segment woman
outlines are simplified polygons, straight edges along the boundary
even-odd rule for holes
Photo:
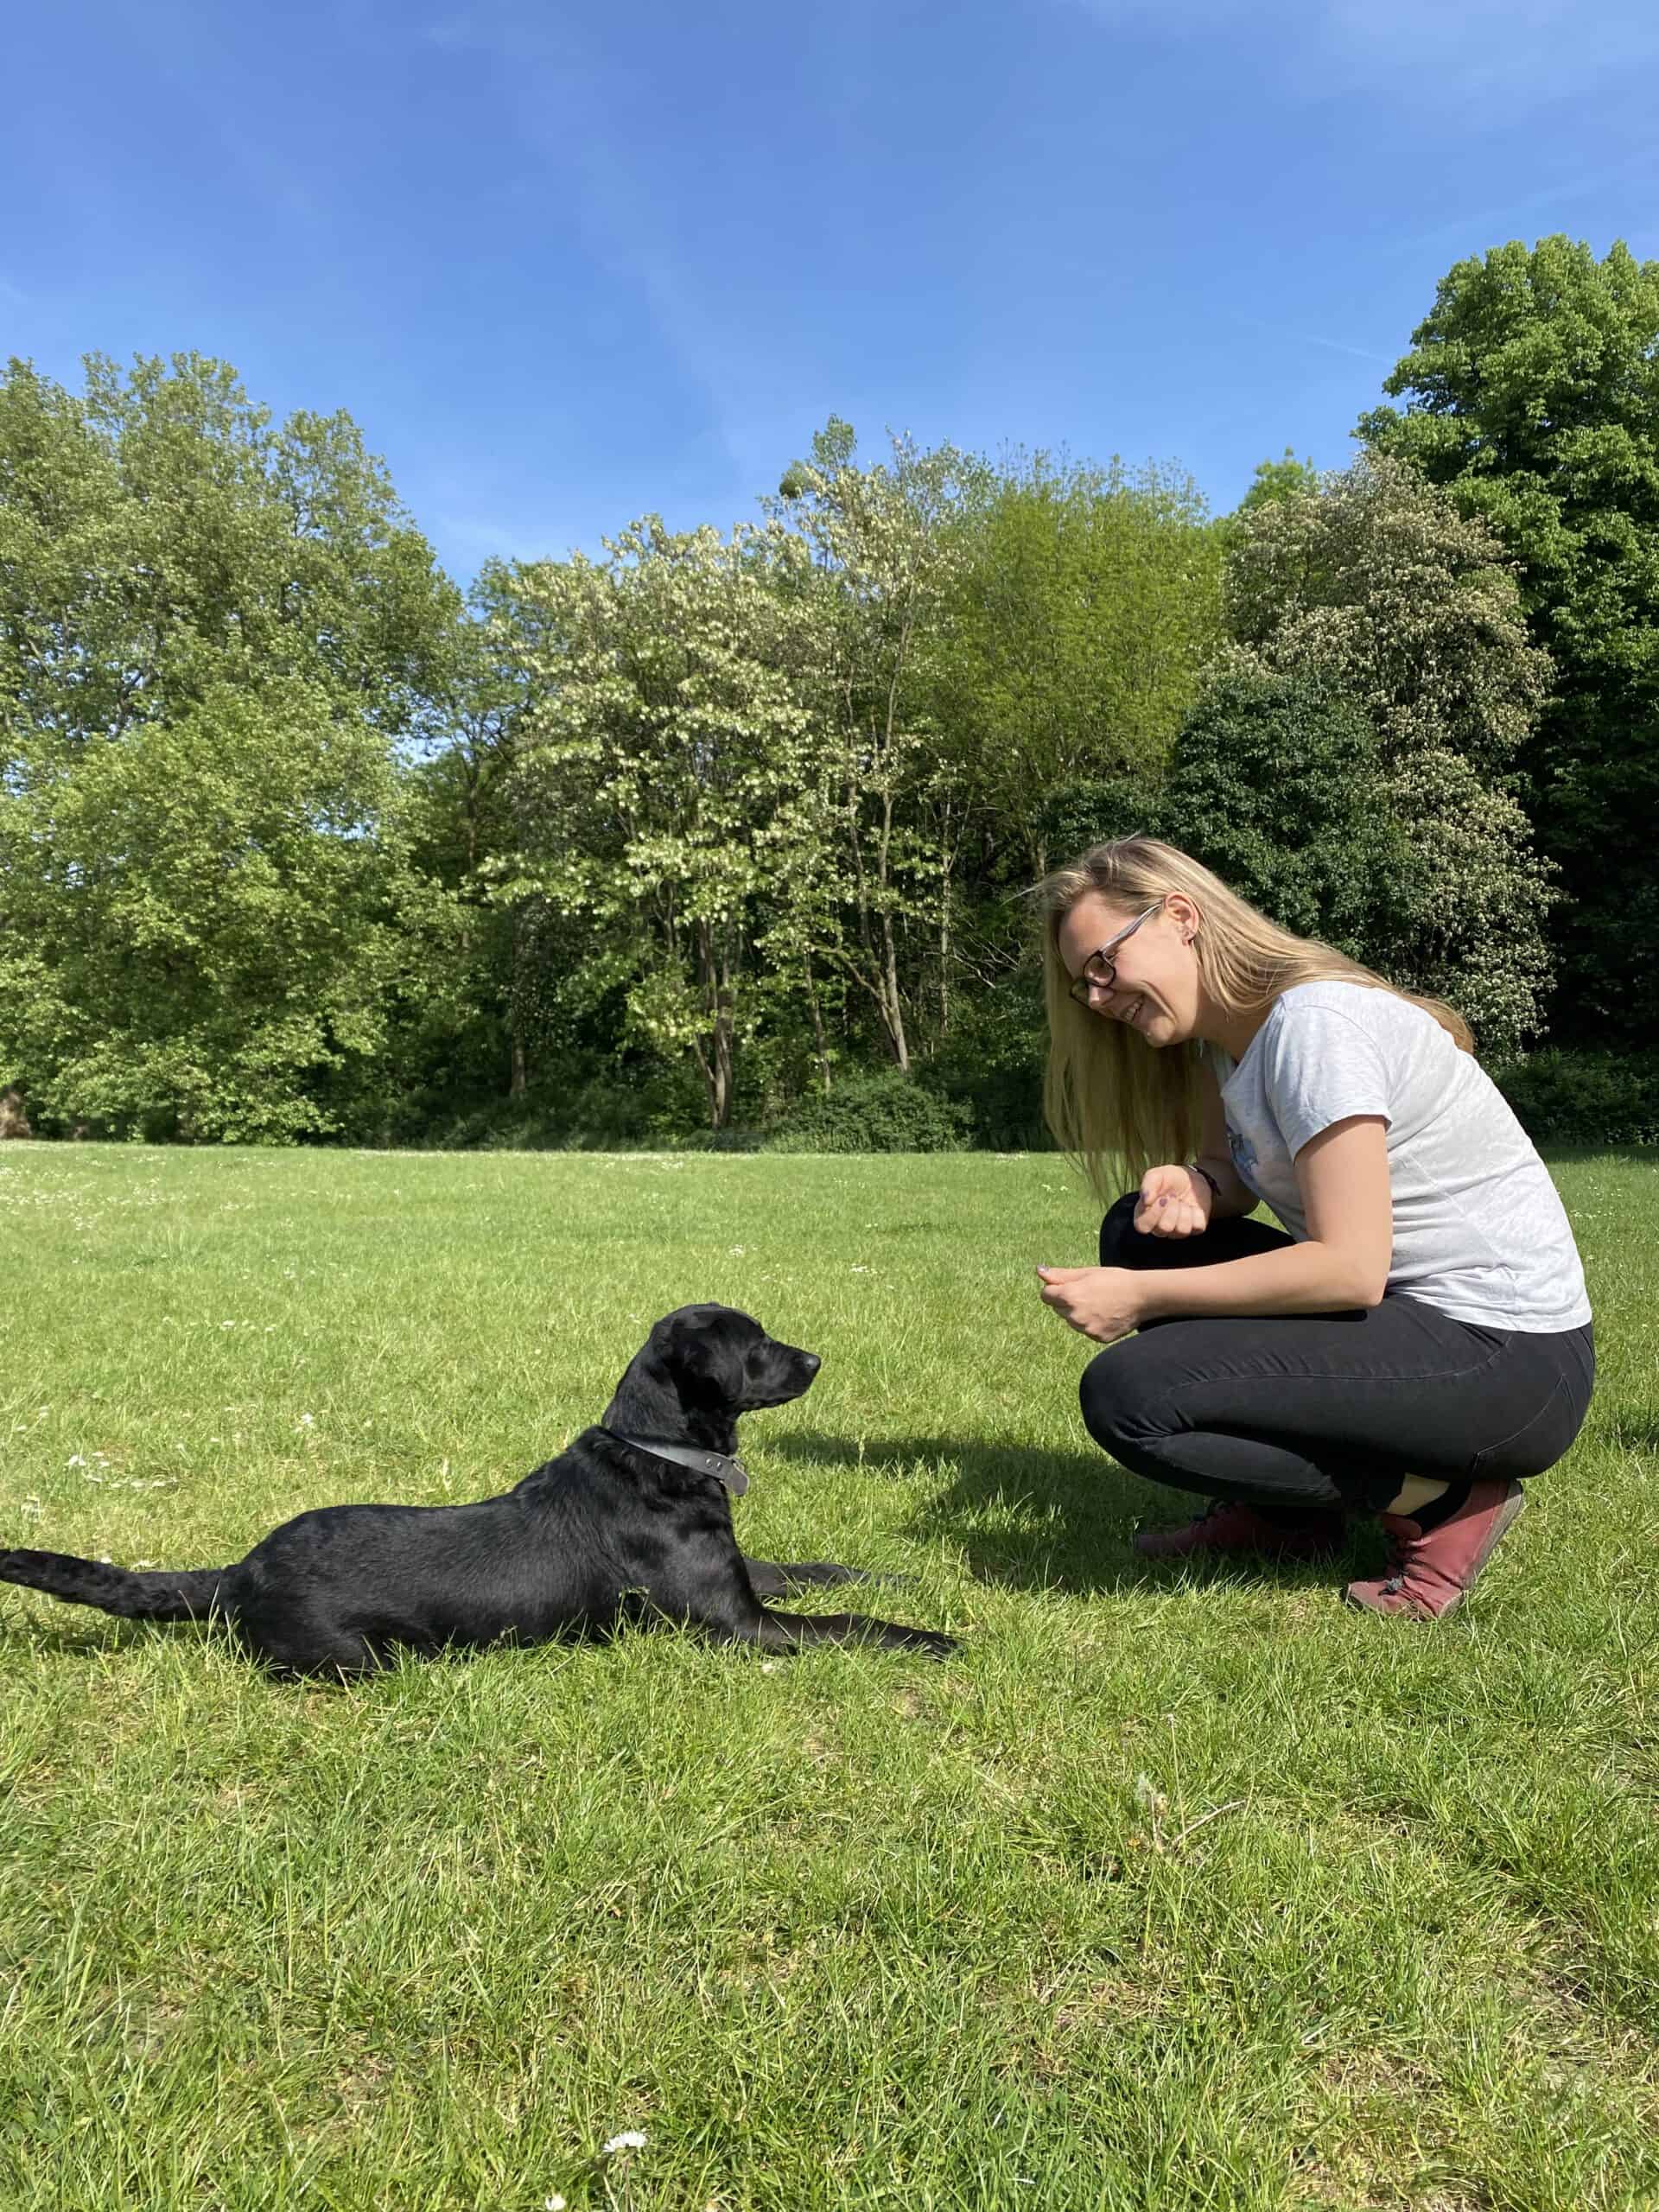
[[[1572,1230],[1548,1174],[1504,1100],[1475,1060],[1469,1028],[1449,1007],[1400,991],[1329,947],[1280,929],[1174,848],[1140,836],[1093,849],[1041,885],[1051,1048],[1045,1102],[1051,1127],[1107,1200],[1110,1168],[1126,1160],[1141,1182],[1105,1214],[1097,1268],[1039,1268],[1043,1300],[1077,1331],[1106,1344],[1081,1382],[1083,1418],[1095,1439],[1135,1473],[1214,1501],[1190,1527],[1141,1532],[1135,1548],[1154,1557],[1243,1554],[1313,1560],[1336,1550],[1348,1515],[1379,1515],[1392,1547],[1385,1575],[1349,1585],[1349,1599],[1377,1612],[1433,1618],[1456,1607],[1521,1508],[1521,1481],[1553,1465],[1578,1434],[1594,1382],[1591,1313]],[[1288,1234],[1243,1218],[1265,1198]]]

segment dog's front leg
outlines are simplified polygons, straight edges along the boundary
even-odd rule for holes
[[[784,1596],[795,1590],[809,1586],[854,1583],[894,1585],[905,1580],[830,1562],[816,1561],[791,1563],[768,1562],[745,1556],[744,1564],[756,1595],[764,1598]]]
[[[715,1632],[776,1651],[795,1651],[815,1642],[856,1643],[870,1642],[892,1649],[915,1649],[937,1659],[950,1656],[960,1648],[957,1640],[943,1633],[852,1614],[801,1616],[777,1613],[760,1607],[757,1620],[721,1624]]]

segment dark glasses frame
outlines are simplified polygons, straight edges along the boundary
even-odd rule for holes
[[[1109,990],[1116,983],[1116,964],[1109,956],[1166,903],[1162,894],[1122,929],[1088,957],[1077,976],[1069,982],[1068,992],[1073,1001],[1088,1009],[1091,1006],[1094,989]]]

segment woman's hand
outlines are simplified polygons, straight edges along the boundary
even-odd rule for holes
[[[1140,1328],[1144,1317],[1146,1284],[1132,1269],[1097,1267],[1074,1268],[1039,1267],[1042,1300],[1077,1332],[1103,1343],[1109,1343]]]
[[[1208,1184],[1181,1165],[1166,1165],[1151,1167],[1142,1179],[1133,1225],[1138,1232],[1173,1238],[1202,1234],[1208,1227],[1213,1195]]]

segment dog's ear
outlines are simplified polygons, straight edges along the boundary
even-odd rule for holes
[[[675,1433],[683,1402],[683,1387],[671,1332],[664,1321],[659,1321],[623,1374],[602,1419],[604,1427],[651,1434]]]
[[[686,1401],[713,1408],[734,1410],[742,1405],[747,1382],[746,1345],[739,1331],[721,1315],[710,1319],[681,1322],[674,1331],[669,1355]]]

